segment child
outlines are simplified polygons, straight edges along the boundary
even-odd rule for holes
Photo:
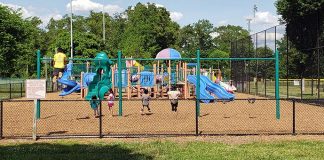
[[[112,89],[110,89],[109,92],[108,98],[108,102],[109,112],[111,112],[111,116],[113,116],[113,111],[112,107],[114,106],[114,101],[115,97]]]
[[[180,92],[173,87],[172,86],[172,91],[168,91],[168,93],[167,93],[169,97],[171,103],[172,111],[177,112],[178,102],[178,97],[180,96]]]
[[[143,108],[141,109],[141,113],[143,116],[144,112],[144,107],[147,107],[149,112],[151,112],[150,108],[149,107],[149,102],[151,97],[150,96],[148,93],[148,90],[146,89],[144,89],[144,94],[142,96],[142,102]]]
[[[94,111],[94,115],[96,119],[97,118],[99,117],[98,109],[98,106],[100,102],[98,101],[96,96],[94,96],[96,95],[92,96],[90,103],[91,107]]]

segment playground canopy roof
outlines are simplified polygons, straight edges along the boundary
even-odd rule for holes
[[[172,48],[168,48],[164,49],[157,54],[156,59],[181,59],[181,54],[176,50]]]

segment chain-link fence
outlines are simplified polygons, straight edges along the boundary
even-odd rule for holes
[[[138,136],[136,137],[161,135],[170,136],[201,135],[244,135],[267,134],[324,134],[324,100],[320,100],[316,99],[312,100],[280,99],[281,115],[280,119],[276,119],[276,100],[272,99],[238,99],[229,102],[217,101],[209,103],[200,103],[200,109],[196,108],[196,100],[179,100],[176,112],[171,110],[171,105],[169,100],[158,100],[152,99],[149,105],[150,111],[145,107],[142,113],[143,106],[141,100],[130,100],[122,102],[122,116],[119,116],[119,105],[118,100],[110,111],[106,100],[102,101],[98,108],[99,114],[103,115],[95,118],[94,111],[90,106],[89,101],[77,100],[41,100],[41,104],[40,119],[37,120],[37,137],[68,137],[127,137]],[[32,137],[33,129],[34,101],[26,100],[9,100],[7,101],[0,101],[0,126],[1,124],[0,134],[1,138],[11,138]]]
[[[22,82],[12,82],[4,83],[0,84],[0,99],[12,99],[16,98],[25,97],[25,82],[23,79]],[[54,92],[58,91],[58,87],[57,84],[50,82],[52,81],[47,81],[46,83],[47,93]]]
[[[22,83],[10,83],[0,84],[0,99],[10,99],[14,98],[23,97],[25,93],[25,84],[21,82]]]
[[[317,42],[315,42],[310,46],[304,46],[301,48],[297,48],[296,46],[288,36],[295,27],[303,27],[301,26],[289,26],[285,24],[282,24],[251,35],[247,37],[231,42],[231,57],[260,58],[265,58],[274,57],[275,50],[279,50],[280,72],[279,87],[280,97],[285,98],[318,99],[323,98],[324,92],[324,72],[323,68],[324,56],[323,52],[324,40],[322,37],[317,37]],[[247,61],[231,61],[231,78],[237,87],[239,92],[247,93],[267,97],[275,97],[275,61],[262,61],[264,60],[251,61],[245,60]],[[309,31],[293,33],[301,39],[313,34],[316,34]]]

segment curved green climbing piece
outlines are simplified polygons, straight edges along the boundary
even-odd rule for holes
[[[109,90],[112,86],[112,74],[111,67],[110,67],[113,63],[108,57],[106,53],[105,52],[101,52],[97,54],[94,60],[95,62],[95,66],[96,74],[93,79],[93,80],[88,87],[88,93],[86,97],[84,98],[87,100],[91,100],[93,96],[96,96],[98,100],[103,100],[104,98],[104,96]]]

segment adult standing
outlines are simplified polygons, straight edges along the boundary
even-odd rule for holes
[[[65,66],[67,62],[67,58],[65,54],[63,53],[63,49],[59,47],[57,50],[57,53],[54,55],[53,64],[54,69],[53,74],[53,82],[55,83],[57,79],[61,77],[63,72],[64,72]]]

